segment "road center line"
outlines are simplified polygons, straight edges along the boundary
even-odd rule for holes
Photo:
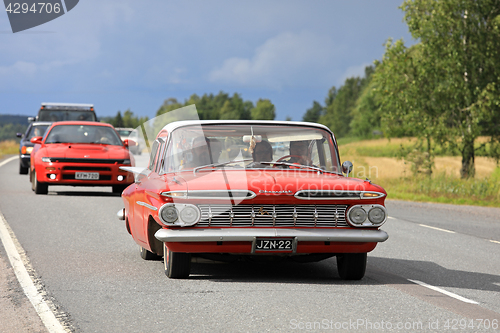
[[[497,243],[500,244],[500,241],[492,240],[488,240],[493,243]]]
[[[468,299],[453,293],[447,291],[441,288],[433,286],[417,280],[413,280],[409,279],[407,280],[410,281],[414,283],[430,289],[441,293],[461,301],[466,303],[475,304],[479,304],[478,302]]]
[[[26,267],[30,263],[24,262],[20,253],[24,253],[24,251],[20,245],[16,246],[16,243],[19,244],[13,232],[9,231],[8,223],[0,211],[0,238],[6,251],[7,255],[12,266],[15,274],[24,292],[32,304],[48,331],[52,333],[63,333],[67,332],[38,291],[38,290],[31,278]]]
[[[452,231],[444,229],[431,226],[430,226],[423,224],[419,224],[420,226],[432,229],[441,231],[449,233],[454,233],[456,232]]]

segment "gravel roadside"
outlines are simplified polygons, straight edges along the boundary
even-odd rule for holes
[[[34,308],[24,293],[14,273],[4,249],[3,244],[0,248],[0,330],[2,333],[43,332],[48,332]]]

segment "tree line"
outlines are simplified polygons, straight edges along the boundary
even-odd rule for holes
[[[328,91],[324,106],[315,101],[312,107],[306,111],[303,120],[319,122],[328,126],[338,137],[353,136],[366,138],[382,132],[388,137],[416,136],[426,153],[427,165],[431,167],[435,148],[458,151],[462,158],[461,176],[466,179],[475,175],[474,159],[477,153],[495,158],[498,162],[500,155],[500,0],[405,0],[401,7],[405,14],[404,18],[413,37],[418,43],[407,48],[402,40],[396,41],[388,40],[383,59],[366,68],[364,78],[350,78],[337,90],[334,86]],[[478,136],[487,136],[490,142],[477,143]]]
[[[460,153],[462,159],[461,176],[466,179],[475,175],[474,159],[479,150],[485,156],[500,158],[500,0],[405,0],[401,7],[405,14],[404,18],[412,37],[419,42],[407,48],[402,40],[387,40],[383,60],[376,60],[373,65],[365,68],[364,77],[349,77],[340,88],[333,87],[328,90],[323,104],[313,100],[312,107],[306,110],[302,120],[324,124],[334,132],[337,138],[348,137],[369,138],[382,135],[389,137],[413,136],[418,138],[420,147],[425,153],[430,172],[436,147]],[[182,103],[174,98],[167,99],[156,112],[157,116],[188,105],[195,104],[200,119],[239,119],[243,120],[258,119],[274,120],[275,116],[275,107],[269,99],[259,99],[255,105],[250,101],[244,101],[238,93],[231,95],[221,92],[217,94],[192,95]],[[116,126],[121,123],[129,127],[142,121],[127,110],[123,118],[119,111],[115,118],[108,121]],[[478,136],[487,136],[489,141],[476,146]]]

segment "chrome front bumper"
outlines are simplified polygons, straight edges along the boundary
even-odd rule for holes
[[[318,241],[341,242],[383,242],[388,239],[388,235],[385,231],[381,230],[351,229],[297,229],[275,228],[209,228],[205,229],[160,229],[155,233],[155,237],[162,242],[209,242],[232,241],[246,241],[253,242],[256,237],[262,237],[271,238],[275,237],[286,238],[295,238],[296,241]]]

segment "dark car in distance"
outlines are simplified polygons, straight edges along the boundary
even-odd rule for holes
[[[48,121],[52,122],[59,121],[69,121],[73,120],[86,121],[98,121],[94,108],[93,104],[64,103],[63,103],[42,103],[40,108],[36,117],[28,117],[28,121]]]
[[[33,149],[34,144],[30,141],[32,137],[39,136],[43,136],[48,127],[53,123],[49,122],[33,122],[29,124],[29,125],[25,133],[17,133],[17,137],[21,138],[19,148],[19,174],[27,174],[30,166],[30,156]]]

